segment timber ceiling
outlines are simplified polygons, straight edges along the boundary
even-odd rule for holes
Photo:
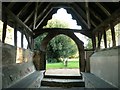
[[[74,20],[75,19],[77,21],[78,25],[81,25],[83,29],[80,31],[84,30],[85,32],[83,34],[90,32],[92,33],[94,31],[99,30],[108,26],[108,23],[113,22],[120,21],[120,2],[85,2],[50,2],[3,2],[2,5],[8,9],[10,11],[17,17],[15,18],[19,18],[24,24],[25,25],[30,28],[31,31],[33,32],[42,30],[42,27],[46,25],[48,20],[51,19],[53,14],[56,13],[59,8],[65,8],[69,14],[72,14]],[[86,36],[91,37],[90,34],[86,34]],[[4,15],[3,13],[3,17],[4,19]],[[3,10],[4,12],[4,7]]]

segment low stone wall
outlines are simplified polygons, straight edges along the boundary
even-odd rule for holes
[[[33,55],[32,51],[23,49],[22,48],[18,48],[7,44],[2,44],[2,47],[1,45],[0,49],[2,49],[2,88],[7,88],[19,81],[25,77],[32,73],[36,70],[35,68],[32,59],[33,61]]]
[[[112,49],[107,49],[96,52],[91,56],[90,61],[90,67],[91,73],[104,80],[110,84],[116,87],[120,87],[120,83],[118,77],[118,76],[120,73],[118,72],[119,68],[118,70],[118,65],[120,65],[118,57],[120,54],[120,52],[117,51],[120,51],[120,45],[119,47],[111,48]]]

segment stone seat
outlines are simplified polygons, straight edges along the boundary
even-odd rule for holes
[[[32,73],[21,80],[15,84],[8,88],[28,88],[33,87],[37,88],[40,87],[40,81],[42,80],[43,76],[43,71],[36,71]]]
[[[85,82],[85,87],[88,88],[100,88],[98,89],[103,88],[106,90],[106,89],[109,90],[117,90],[119,89],[115,87],[102,79],[91,73],[88,73],[82,72],[83,78]]]

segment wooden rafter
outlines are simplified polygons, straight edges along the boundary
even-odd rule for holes
[[[3,7],[7,15],[11,17],[9,18],[11,18],[21,26],[27,29],[24,29],[28,32],[26,33],[30,33],[28,34],[33,35],[32,30],[26,25],[15,15],[7,8],[4,6]]]
[[[78,21],[81,22],[84,27],[85,28],[89,29],[88,28],[88,25],[85,20],[86,19],[86,15],[82,9],[75,3],[70,4],[71,7],[74,12],[80,20]],[[83,25],[83,24],[84,24],[85,25]]]
[[[12,2],[6,7],[10,9],[15,5],[16,2]]]
[[[89,3],[87,2],[85,2],[86,14],[88,26],[89,30],[91,27],[90,18],[89,7]]]
[[[83,27],[87,29],[88,29],[88,25],[85,21],[80,15],[81,14],[78,14],[76,10],[72,8],[70,9],[75,13],[79,20],[82,24]]]
[[[34,13],[34,11],[32,11],[30,15],[24,20],[24,23],[27,23],[30,18],[31,18]],[[38,6],[39,9],[43,3],[42,1]]]
[[[96,2],[96,5],[100,8],[101,8],[102,11],[108,16],[110,16],[111,15],[109,11],[98,2]]]
[[[84,19],[85,20],[86,19],[87,20],[85,12],[75,3],[70,4],[72,5],[72,7],[76,9],[80,16],[81,15]],[[93,26],[96,27],[98,26],[94,23],[96,22],[93,22],[92,18],[90,21]],[[90,10],[90,9],[89,8],[89,10]]]
[[[114,12],[110,17],[105,20],[98,26],[93,30],[93,32],[97,32],[97,31],[101,30],[101,28],[107,25],[112,21],[115,21],[119,16],[120,18],[120,8]]]
[[[38,2],[36,2],[34,15],[34,21],[33,30],[34,30],[36,26],[37,16],[38,11],[37,13],[38,9]]]
[[[45,19],[52,10],[52,8],[51,8],[42,19],[37,25],[36,28],[37,29]]]
[[[93,11],[93,10],[89,8],[90,12],[95,18],[101,22],[103,22],[103,21],[99,16],[98,14]]]
[[[28,8],[32,3],[30,2],[28,2],[21,10],[17,15],[18,17],[22,14],[26,12]]]
[[[30,18],[31,18],[34,13],[34,10],[24,21],[24,23],[27,23]]]
[[[44,12],[41,12],[38,16],[36,20],[36,22],[38,22],[40,18],[44,15],[46,15],[44,14],[48,12],[46,12],[49,8],[50,10],[51,3],[49,3],[47,7],[42,11]],[[34,22],[32,22],[29,27],[32,27],[33,23]],[[36,28],[36,27],[35,26],[35,28]]]
[[[92,18],[90,21],[92,25],[96,28],[98,26],[94,23],[96,22],[93,22]]]
[[[84,11],[75,3],[72,3],[71,6],[72,7],[76,9],[81,16],[85,19],[86,19],[86,15]]]

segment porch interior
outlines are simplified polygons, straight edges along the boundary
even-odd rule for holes
[[[120,72],[119,68],[120,60],[119,58],[120,54],[120,44],[117,46],[118,39],[115,38],[115,26],[120,23],[120,2],[67,2],[62,2],[57,2],[0,2],[0,20],[3,22],[2,37],[0,40],[0,55],[2,55],[0,59],[0,68],[1,72],[0,77],[1,83],[0,85],[1,89],[29,89],[31,88],[44,90],[48,89],[54,90],[58,89],[59,90],[73,90],[71,89],[80,90],[85,90],[90,88],[95,89],[106,89],[111,90],[115,89],[116,90],[120,89],[120,85],[119,76]],[[46,51],[47,45],[51,39],[60,34],[63,34],[73,39],[78,47],[79,53],[79,75],[51,75],[45,74],[46,70]],[[77,29],[55,28],[43,28],[47,23],[48,20],[51,19],[53,14],[56,13],[59,8],[65,8],[73,17],[82,28],[81,30]],[[86,36],[92,40],[92,49],[85,49],[84,42],[79,39],[75,36],[74,32],[80,33]],[[7,35],[7,24],[14,29],[14,45],[11,45],[5,42]],[[34,40],[40,35],[47,32],[49,34],[45,37],[40,45],[40,50],[34,50]],[[112,46],[107,48],[107,38],[106,33],[109,28],[111,32],[112,41]],[[24,44],[23,40],[24,34],[28,43],[27,48],[24,48]],[[16,35],[18,30],[21,34],[21,44],[17,40],[18,36]],[[104,48],[100,48],[102,36],[104,41]],[[120,25],[118,29],[120,33]],[[18,44],[20,44],[21,47],[18,47]],[[96,38],[98,41],[97,43]]]

